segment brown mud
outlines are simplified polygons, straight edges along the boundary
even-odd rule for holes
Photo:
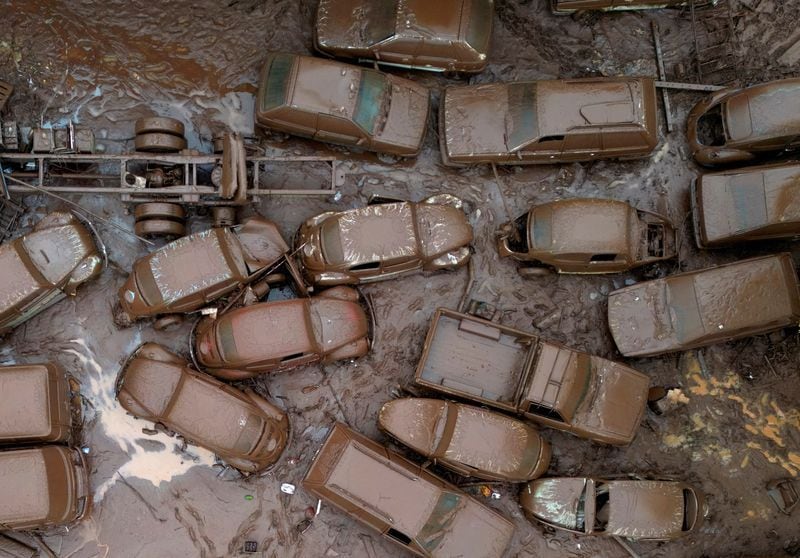
[[[128,416],[114,400],[114,383],[122,361],[140,342],[156,341],[186,355],[190,323],[162,334],[145,322],[120,331],[112,322],[112,305],[132,263],[147,247],[105,226],[99,226],[111,260],[102,277],[20,327],[0,345],[0,363],[55,360],[80,381],[87,407],[82,445],[88,447],[95,506],[89,519],[73,528],[48,531],[43,538],[59,558],[240,556],[244,541],[258,541],[259,556],[377,557],[402,555],[402,551],[326,505],[308,527],[306,509],[318,502],[298,486],[333,421],[340,420],[376,440],[387,441],[377,430],[377,412],[399,385],[409,384],[435,307],[456,307],[468,282],[468,271],[413,276],[363,288],[377,315],[374,351],[357,362],[308,367],[244,382],[287,408],[293,439],[277,466],[260,476],[242,479],[214,463],[213,456]],[[605,322],[608,292],[641,279],[789,249],[799,259],[800,248],[787,242],[762,243],[711,252],[697,251],[687,217],[689,182],[699,171],[688,156],[682,125],[697,93],[671,93],[676,130],[667,136],[660,111],[660,142],[650,160],[554,166],[448,169],[441,165],[433,118],[420,157],[402,161],[270,133],[265,142],[271,153],[334,154],[345,160],[348,174],[339,199],[273,197],[256,209],[279,224],[288,240],[303,220],[321,211],[362,206],[371,194],[420,199],[437,192],[453,193],[470,203],[475,240],[473,297],[497,305],[501,322],[606,358],[619,359]],[[0,3],[0,78],[16,87],[8,111],[21,124],[78,122],[92,128],[108,152],[131,150],[135,118],[157,114],[182,119],[191,146],[210,152],[212,134],[226,126],[250,135],[253,131],[253,95],[260,65],[269,49],[309,54],[315,2],[286,0],[72,2],[49,0],[5,0]],[[797,380],[800,338],[795,329],[664,357],[625,361],[650,376],[653,383],[681,387],[680,407],[669,415],[647,414],[632,445],[625,448],[602,447],[551,429],[541,430],[554,449],[549,475],[611,475],[621,473],[670,475],[694,484],[707,494],[711,513],[701,531],[673,543],[629,543],[641,557],[667,557],[800,555],[797,518],[780,514],[768,498],[765,483],[774,478],[800,476],[800,384]],[[658,21],[669,78],[678,62],[692,72],[691,20],[679,10],[621,14],[549,15],[546,0],[497,0],[489,68],[468,82],[602,75],[656,75],[650,21]],[[524,212],[532,203],[577,196],[612,197],[670,217],[680,228],[680,258],[654,268],[604,277],[558,276],[522,281],[513,262],[498,260],[493,235],[499,224]],[[776,0],[733,0],[740,78],[745,84],[793,74],[800,55],[800,35],[790,22],[800,19],[800,5]],[[497,485],[500,500],[485,500],[517,525],[509,556],[563,557],[628,556],[614,541],[550,532],[525,520],[516,501],[520,485]],[[134,218],[112,197],[74,196],[74,201],[130,229]],[[433,107],[438,104],[438,87],[458,81],[423,73],[397,72],[434,88]],[[33,223],[59,204],[31,195],[26,223]],[[190,230],[203,230],[209,220],[191,215]],[[281,482],[299,487],[293,496],[280,491]],[[280,180],[301,183],[307,171]]]

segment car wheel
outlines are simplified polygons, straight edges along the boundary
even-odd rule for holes
[[[518,270],[520,276],[524,278],[541,277],[550,275],[554,272],[550,268],[542,267],[523,267]]]
[[[179,152],[187,147],[187,142],[183,137],[157,132],[150,132],[148,133],[138,134],[135,139],[135,149],[138,151],[168,153],[171,152]]]
[[[151,219],[184,220],[186,216],[185,210],[180,204],[163,202],[148,202],[138,204],[134,209],[134,217],[136,221],[148,220]]]
[[[147,117],[136,120],[135,125],[135,131],[136,135],[148,133],[163,133],[183,137],[185,132],[185,128],[183,123],[175,119],[167,117]]]
[[[172,221],[156,219],[135,222],[134,231],[137,235],[147,238],[159,236],[176,237],[184,236],[186,231],[183,223]]]

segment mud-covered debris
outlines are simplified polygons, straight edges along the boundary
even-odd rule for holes
[[[770,481],[767,485],[767,490],[768,494],[779,510],[786,515],[790,515],[800,501],[800,496],[797,490],[794,479],[781,479]]]
[[[293,495],[295,492],[295,485],[288,483],[282,483],[280,487],[281,492],[282,492],[289,495]]]

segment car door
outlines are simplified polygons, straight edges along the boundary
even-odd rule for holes
[[[526,145],[519,151],[519,157],[522,162],[560,162],[565,140],[565,135],[551,135],[540,137]]]
[[[570,131],[566,135],[564,142],[563,150],[560,159],[563,161],[586,161],[594,159],[600,151],[602,146],[599,129],[594,127],[588,127]]]
[[[342,117],[328,114],[319,114],[317,120],[317,130],[314,139],[321,141],[346,145],[363,145],[367,142],[366,133],[351,121]]]
[[[420,38],[395,36],[377,45],[373,48],[373,52],[376,59],[384,63],[407,66],[413,65],[418,52],[421,46]]]
[[[271,122],[271,126],[293,134],[311,138],[315,135],[318,126],[317,121],[318,117],[316,113],[297,108],[287,107],[282,107],[269,113],[269,117]]]
[[[382,262],[381,275],[381,279],[393,277],[418,269],[422,267],[422,263],[418,257],[406,257],[402,258],[396,258]]]
[[[422,68],[441,68],[448,70],[452,68],[456,61],[456,49],[451,40],[438,40],[428,37],[422,39],[421,47],[414,58],[414,66]]]

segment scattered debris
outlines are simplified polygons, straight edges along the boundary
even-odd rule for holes
[[[783,479],[770,481],[767,485],[767,490],[768,494],[778,508],[778,510],[789,516],[800,501],[800,497],[796,488],[794,479]]]

